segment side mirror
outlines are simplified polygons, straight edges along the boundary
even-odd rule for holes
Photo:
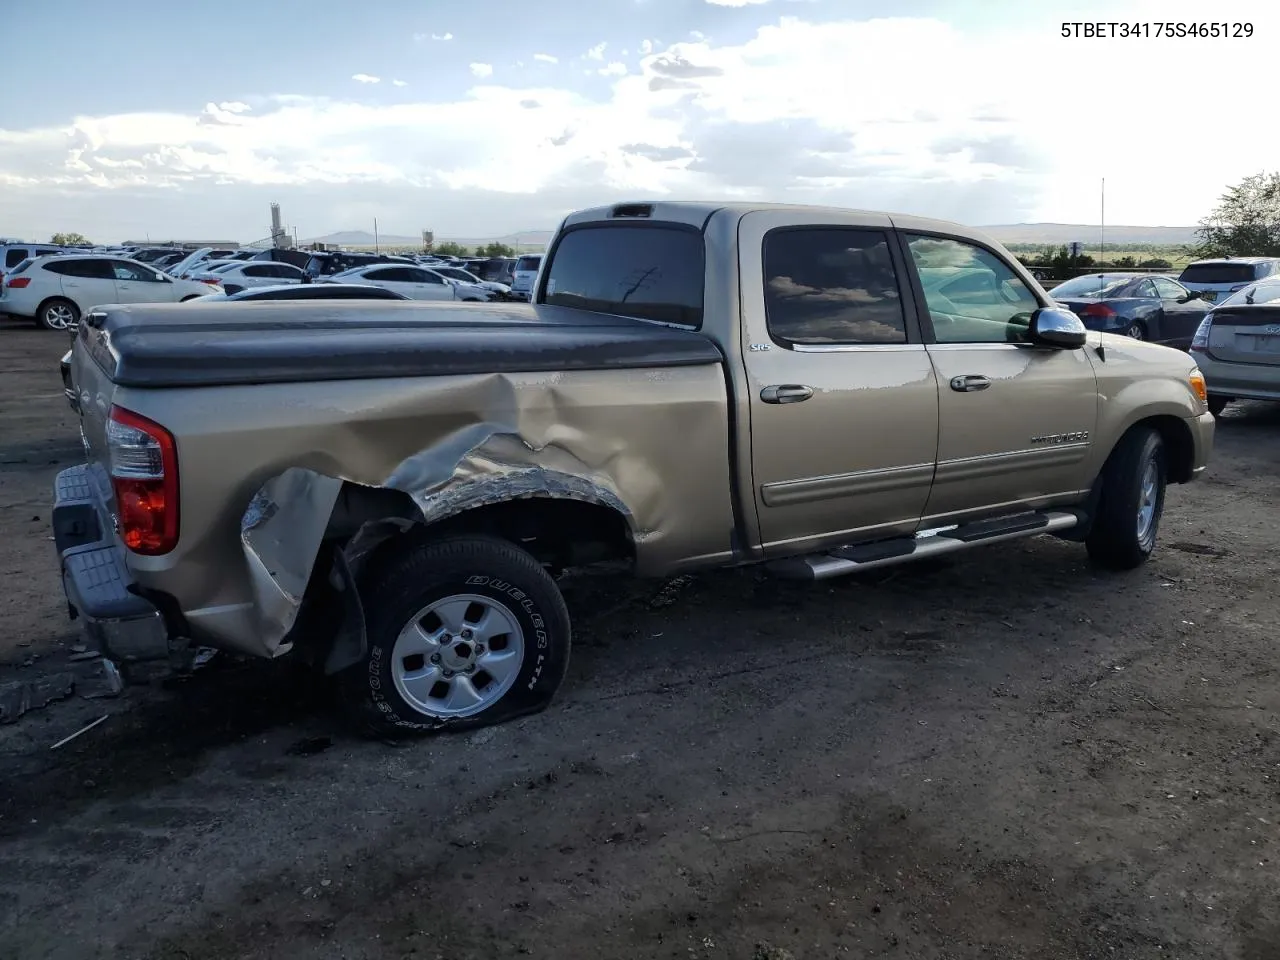
[[[1030,343],[1060,349],[1078,349],[1083,347],[1087,340],[1087,329],[1080,318],[1068,310],[1057,307],[1044,307],[1034,312],[1031,318],[1028,334]]]
[[[157,272],[153,275],[158,282],[170,282],[169,278],[162,272]]]

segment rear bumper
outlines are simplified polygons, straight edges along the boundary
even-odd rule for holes
[[[1229,362],[1217,359],[1204,352],[1197,352],[1192,355],[1205,378],[1209,394],[1240,399],[1280,400],[1280,365]]]
[[[102,479],[87,465],[62,470],[55,479],[55,499],[52,517],[53,534],[60,560],[63,587],[72,617],[80,619],[87,637],[110,659],[126,663],[169,659],[177,646],[159,607],[140,594],[126,564],[124,551],[115,536],[98,489]]]

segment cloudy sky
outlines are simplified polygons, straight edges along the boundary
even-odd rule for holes
[[[42,240],[56,230],[75,230],[102,242],[141,235],[250,241],[267,236],[270,200],[302,237],[371,227],[375,216],[383,233],[479,237],[551,228],[568,209],[627,198],[745,198],[887,209],[985,224],[1039,221],[1097,223],[1100,178],[1106,177],[1108,223],[1182,225],[1197,222],[1229,183],[1280,163],[1273,61],[1280,11],[1274,0],[1097,0],[944,0],[483,0],[479,3],[391,0],[361,5],[345,0],[222,0],[211,5],[61,0],[21,5],[4,18],[3,67],[11,82],[0,102],[0,235]],[[1208,17],[1253,25],[1252,39],[1064,39],[1063,21],[1199,22]]]

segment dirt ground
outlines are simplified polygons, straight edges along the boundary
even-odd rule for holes
[[[548,712],[497,728],[392,746],[353,738],[333,715],[325,687],[287,664],[211,663],[188,680],[106,701],[72,697],[0,728],[0,959],[16,958],[498,958],[502,957],[683,958],[1267,958],[1280,958],[1278,605],[1280,407],[1241,403],[1222,418],[1215,461],[1205,482],[1171,490],[1156,559],[1122,577],[1093,574],[1080,547],[1048,538],[988,548],[950,562],[806,587],[739,570],[657,584],[588,580],[567,587],[578,642],[566,687]],[[4,583],[0,681],[78,671],[86,690],[93,666],[69,661],[77,636],[66,618],[47,527],[50,480],[80,449],[55,371],[65,337],[0,324],[0,569]],[[50,745],[104,714],[108,720],[57,751]]]

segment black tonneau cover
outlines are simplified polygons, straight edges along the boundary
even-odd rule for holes
[[[698,365],[722,362],[723,356],[714,341],[700,333],[627,318],[554,307],[505,304],[339,301],[222,302],[210,303],[112,305],[95,309],[82,323],[83,344],[117,385],[146,388],[234,385],[490,373],[534,372]]]

